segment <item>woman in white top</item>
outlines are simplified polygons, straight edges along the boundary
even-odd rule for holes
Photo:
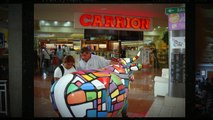
[[[62,64],[55,69],[54,74],[54,79],[55,81],[59,79],[63,76],[70,73],[75,72],[76,72],[75,65],[74,67],[75,62],[74,58],[72,57],[74,56],[68,55],[64,57],[63,62]]]

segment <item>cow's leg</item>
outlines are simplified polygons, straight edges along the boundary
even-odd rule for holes
[[[122,117],[128,117],[127,114],[128,102],[126,99],[124,107],[122,111]]]

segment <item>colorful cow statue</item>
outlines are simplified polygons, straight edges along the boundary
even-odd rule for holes
[[[128,94],[129,80],[133,80],[132,71],[138,70],[142,68],[142,65],[137,63],[133,64],[132,62],[136,61],[139,57],[141,51],[139,51],[136,57],[130,58],[119,58],[119,64],[115,65],[110,65],[104,68],[100,69],[96,69],[79,71],[68,74],[64,76],[59,80],[52,85],[51,90],[51,94],[50,98],[53,105],[56,111],[58,111],[59,115],[63,117],[119,117],[121,116],[125,117],[127,113],[128,104],[128,100],[127,98]]]

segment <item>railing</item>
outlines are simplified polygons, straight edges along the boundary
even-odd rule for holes
[[[7,116],[8,114],[7,98],[7,80],[0,80],[0,114],[3,114]]]

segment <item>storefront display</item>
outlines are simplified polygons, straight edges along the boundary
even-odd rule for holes
[[[142,50],[142,63],[143,67],[148,68],[150,67],[150,59],[151,49],[147,47],[143,47]]]

